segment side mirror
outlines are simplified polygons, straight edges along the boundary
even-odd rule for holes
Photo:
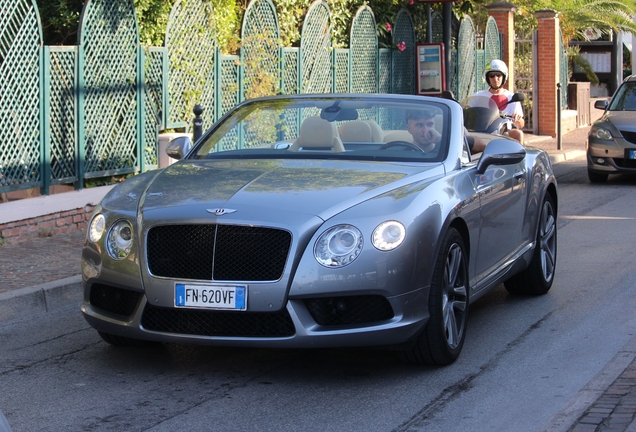
[[[511,98],[509,102],[509,103],[516,102],[523,102],[525,99],[525,94],[523,93],[514,93]]]
[[[604,110],[606,109],[608,105],[608,101],[605,99],[601,100],[599,100],[595,101],[594,106],[594,108],[602,110]]]
[[[178,137],[172,140],[168,146],[165,151],[168,156],[174,159],[180,160],[189,152],[192,147],[192,143],[189,137],[181,136],[183,137]]]
[[[490,165],[507,165],[516,164],[522,161],[526,155],[526,150],[519,142],[509,139],[497,139],[490,141],[484,150],[477,165],[477,169],[478,173],[483,174]]]

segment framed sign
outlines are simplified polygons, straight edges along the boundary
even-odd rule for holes
[[[432,95],[439,96],[446,89],[445,74],[444,51],[444,47],[443,43],[426,43],[424,44],[418,44],[416,48],[417,82],[417,91],[419,95]]]

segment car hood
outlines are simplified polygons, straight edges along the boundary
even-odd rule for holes
[[[147,177],[145,192],[137,195],[141,197],[140,209],[144,218],[158,220],[190,219],[194,223],[198,219],[209,222],[211,216],[225,216],[235,221],[276,221],[280,222],[294,215],[316,216],[324,220],[359,203],[407,184],[443,175],[444,167],[440,164],[418,164],[309,160],[217,160],[213,161],[184,161],[172,165],[153,177]]]
[[[633,132],[636,131],[636,122],[634,119],[634,111],[610,111],[605,114],[602,119],[611,122],[618,130],[624,130]]]

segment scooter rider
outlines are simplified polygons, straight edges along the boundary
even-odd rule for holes
[[[509,130],[508,135],[523,144],[524,140],[524,135],[521,129],[525,126],[523,110],[520,102],[514,102],[508,103],[513,93],[503,87],[508,78],[508,69],[505,63],[498,59],[494,59],[485,69],[485,79],[489,86],[489,89],[477,92],[474,96],[484,96],[491,97],[498,107],[500,111],[512,118],[514,123],[519,128]]]

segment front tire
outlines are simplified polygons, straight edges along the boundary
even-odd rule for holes
[[[557,251],[557,231],[556,220],[557,216],[553,197],[548,193],[545,198],[541,210],[535,248],[532,259],[528,267],[522,272],[512,277],[504,283],[505,287],[509,293],[513,294],[536,295],[542,295],[548,292],[553,283],[556,265]]]
[[[412,350],[402,352],[401,356],[405,361],[418,364],[447,365],[453,363],[459,356],[465,340],[469,303],[469,296],[467,262],[465,249],[462,237],[456,229],[450,228],[444,237],[435,265],[429,296],[429,320],[425,329],[419,336]]]

